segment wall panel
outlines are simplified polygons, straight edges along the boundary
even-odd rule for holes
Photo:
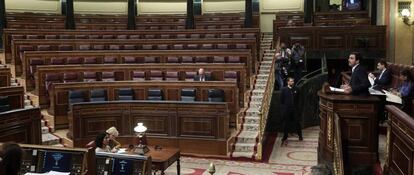
[[[58,0],[5,0],[6,10],[8,12],[33,12],[52,13],[60,13],[60,1]]]
[[[245,10],[245,1],[243,0],[204,0],[203,3],[202,9],[203,13],[235,13],[244,12]]]
[[[95,0],[74,0],[74,13],[77,14],[127,14],[127,7],[128,5],[126,0],[99,0],[101,1]]]
[[[138,14],[186,14],[186,0],[138,0]]]

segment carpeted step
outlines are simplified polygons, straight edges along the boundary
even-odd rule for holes
[[[235,144],[234,147],[234,151],[239,152],[254,152],[254,150],[256,143],[239,143],[239,142]]]
[[[256,116],[245,116],[244,120],[246,120],[243,122],[248,123],[255,124],[260,122],[260,117]]]
[[[248,123],[244,123],[243,126],[243,130],[246,131],[258,132],[260,128],[260,125],[257,123],[252,124]]]
[[[249,158],[253,158],[256,156],[252,154],[254,153],[248,152],[240,152],[236,151],[232,153],[232,157],[242,157]]]

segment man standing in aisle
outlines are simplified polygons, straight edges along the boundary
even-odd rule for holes
[[[302,141],[303,139],[302,135],[301,126],[298,120],[295,112],[298,104],[298,100],[299,94],[298,89],[293,85],[295,85],[294,78],[288,76],[287,81],[287,86],[282,88],[281,93],[280,99],[281,111],[283,117],[284,133],[282,140],[282,145],[287,145],[286,141],[291,127],[294,127],[299,137],[299,140]]]

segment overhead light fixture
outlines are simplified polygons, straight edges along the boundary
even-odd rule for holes
[[[411,13],[409,9],[403,9],[401,12],[401,14],[403,21],[406,25],[410,26],[414,24],[414,23],[409,21],[411,20],[409,19],[411,15]]]

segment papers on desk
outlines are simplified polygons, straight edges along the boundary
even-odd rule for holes
[[[386,95],[386,101],[399,104],[402,104],[402,98],[399,96],[392,93],[388,91],[384,90],[384,91]]]
[[[372,87],[374,84],[374,79],[369,76],[368,75],[368,79]]]
[[[330,86],[329,89],[330,87],[330,91],[335,92],[345,92],[344,89],[337,88]]]
[[[53,171],[49,171],[51,172],[41,173],[26,173],[23,175],[68,175],[71,173],[69,172],[63,172]]]
[[[370,90],[369,91],[370,95],[387,95],[385,93],[379,90],[373,89],[372,87],[368,89]]]

